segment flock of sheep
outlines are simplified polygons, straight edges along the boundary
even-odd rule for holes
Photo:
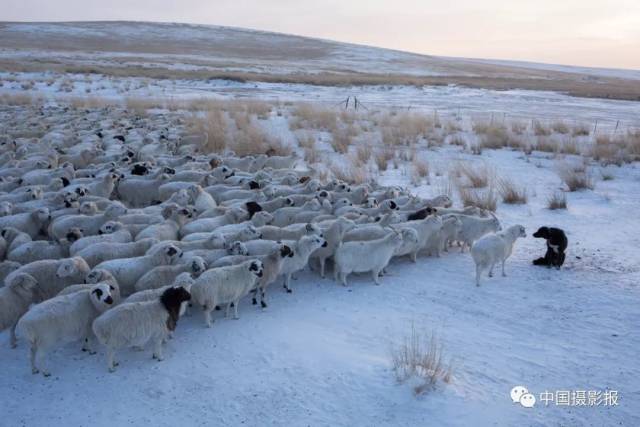
[[[47,106],[36,114],[43,118],[33,126],[46,126],[42,138],[0,136],[0,280],[0,330],[10,329],[10,346],[17,346],[16,332],[29,345],[32,371],[49,375],[44,358],[48,351],[67,342],[82,342],[84,351],[96,352],[99,343],[106,348],[108,370],[116,369],[115,351],[126,347],[141,348],[152,342],[154,359],[162,360],[162,345],[172,334],[181,315],[188,310],[203,310],[206,326],[213,326],[212,312],[219,306],[237,317],[240,300],[251,294],[255,303],[267,307],[266,290],[279,279],[291,293],[291,276],[309,266],[323,277],[329,260],[336,282],[346,285],[350,273],[369,273],[377,285],[393,257],[410,256],[414,263],[419,255],[440,256],[455,243],[470,249],[477,266],[477,284],[483,271],[503,262],[510,255],[515,239],[524,235],[524,228],[516,225],[502,231],[498,218],[477,208],[454,209],[447,195],[424,200],[397,188],[380,187],[374,184],[353,185],[335,180],[324,184],[296,168],[297,158],[261,155],[240,158],[232,155],[199,154],[197,145],[181,140],[179,134],[147,118],[133,117],[124,110],[112,109],[92,113]],[[49,117],[63,114],[65,119],[47,122]]]

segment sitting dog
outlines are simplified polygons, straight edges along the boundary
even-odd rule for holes
[[[532,235],[537,238],[542,238],[546,239],[547,249],[545,256],[532,261],[534,265],[538,265],[550,267],[553,266],[559,269],[563,265],[565,258],[565,251],[568,245],[568,240],[563,230],[561,229],[549,227],[541,227]]]

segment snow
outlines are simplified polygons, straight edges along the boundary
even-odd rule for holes
[[[117,425],[149,423],[157,426],[182,425],[453,425],[536,425],[634,425],[639,422],[637,389],[640,366],[637,357],[640,340],[636,325],[640,319],[638,284],[640,268],[636,213],[640,205],[637,189],[640,172],[636,165],[614,168],[615,180],[597,183],[595,191],[568,194],[569,211],[549,211],[544,207],[547,196],[561,186],[553,170],[554,161],[537,154],[528,162],[518,152],[485,150],[484,161],[529,187],[531,197],[527,206],[500,206],[497,213],[505,225],[524,224],[529,237],[519,240],[507,266],[508,277],[484,278],[481,288],[474,285],[473,263],[469,255],[455,250],[439,259],[421,257],[416,265],[405,259],[393,261],[381,287],[373,285],[367,275],[353,276],[347,289],[306,270],[294,284],[294,294],[287,294],[274,284],[268,309],[261,311],[243,300],[238,321],[218,317],[212,329],[205,329],[200,311],[180,322],[174,339],[168,343],[164,362],[152,361],[148,352],[122,351],[118,371],[110,375],[105,368],[104,355],[88,356],[75,345],[65,347],[51,356],[52,378],[31,375],[24,342],[15,350],[9,350],[7,332],[0,334],[0,362],[6,374],[0,377],[0,392],[3,396],[0,411],[12,425]],[[445,344],[446,354],[456,359],[453,383],[417,398],[408,384],[396,384],[390,365],[389,348],[409,332],[412,324],[420,330],[435,330]],[[514,385],[523,385],[536,394],[549,390],[615,390],[619,392],[619,406],[578,408],[537,405],[530,410],[512,403],[508,393]],[[531,266],[531,260],[544,252],[544,243],[529,236],[539,225],[556,225],[566,229],[570,242],[566,266],[559,271]],[[427,153],[428,160],[436,164],[467,157],[448,149]],[[383,179],[387,182],[403,182],[403,174],[392,170]],[[424,195],[434,194],[435,183],[416,189]]]
[[[474,285],[474,266],[470,255],[454,249],[440,258],[420,257],[415,265],[406,259],[393,260],[380,286],[375,286],[367,275],[352,275],[347,289],[306,269],[293,284],[294,294],[286,294],[278,283],[269,289],[269,307],[263,311],[243,300],[239,320],[224,319],[218,311],[213,329],[206,329],[200,311],[180,320],[174,338],[167,343],[164,362],[152,361],[150,352],[120,351],[120,365],[114,374],[107,373],[104,351],[92,356],[81,352],[78,344],[63,347],[50,355],[51,378],[31,375],[25,342],[10,350],[8,332],[0,332],[0,403],[1,425],[56,425],[101,426],[149,424],[155,426],[227,425],[396,426],[465,426],[512,425],[533,426],[640,425],[639,361],[640,337],[640,261],[638,224],[640,169],[638,163],[606,168],[614,180],[597,180],[595,190],[567,193],[568,211],[548,211],[546,199],[563,186],[555,171],[557,159],[535,151],[530,157],[510,150],[484,150],[481,157],[463,153],[456,147],[447,146],[420,152],[432,169],[431,184],[412,188],[418,195],[435,196],[444,177],[434,175],[460,160],[481,162],[529,189],[528,204],[515,206],[500,204],[496,213],[504,225],[523,224],[529,237],[517,241],[512,257],[507,262],[507,277],[483,278],[481,288]],[[0,94],[39,93],[52,99],[87,95],[123,101],[126,97],[257,99],[273,101],[313,101],[328,106],[355,95],[369,109],[407,109],[470,120],[480,117],[557,120],[562,119],[612,128],[620,121],[623,128],[639,126],[640,103],[571,97],[558,93],[520,90],[502,91],[448,87],[373,86],[345,88],[251,82],[159,80],[47,73],[0,73]],[[453,381],[416,398],[410,383],[398,384],[393,375],[389,350],[411,332],[412,324],[420,333],[434,331],[445,345],[445,356],[455,359]],[[512,402],[508,392],[516,385],[524,385],[537,397],[546,390],[618,390],[619,406],[574,407],[544,406],[540,401],[530,410]],[[531,261],[544,253],[544,242],[530,236],[542,224],[564,228],[569,238],[568,260],[560,272],[532,266]],[[70,60],[104,62],[119,56],[154,67],[158,56],[124,53],[66,52]],[[343,46],[331,64],[350,67],[373,55],[367,47]],[[236,62],[229,67],[262,67],[292,72],[314,61],[294,63],[271,61]],[[382,184],[410,186],[407,169],[390,169],[378,178]],[[285,118],[272,115],[266,127],[288,142],[294,141]],[[38,31],[102,35],[78,24],[52,25]],[[38,58],[47,52],[1,50],[1,58]],[[399,59],[397,52],[375,52],[376,67],[386,67]],[[200,37],[204,29],[176,26],[187,40]],[[13,30],[27,33],[35,28],[32,24],[11,24]],[[193,67],[190,56],[185,54],[173,67]],[[74,81],[73,92],[59,92],[64,79]],[[32,91],[21,90],[20,83],[31,80],[36,82]],[[414,72],[406,63],[397,63],[398,70]],[[441,69],[424,67],[422,73],[439,73]],[[245,37],[262,37],[260,32],[248,32]],[[590,165],[595,175],[602,166]]]

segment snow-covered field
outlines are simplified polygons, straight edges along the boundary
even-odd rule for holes
[[[526,157],[517,151],[485,150],[480,160],[528,188],[529,200],[526,205],[498,205],[497,214],[505,226],[518,223],[525,226],[529,237],[519,241],[507,267],[508,276],[485,279],[479,288],[475,286],[471,255],[454,250],[440,258],[420,257],[416,265],[405,259],[393,260],[381,286],[374,286],[368,276],[353,277],[347,289],[308,270],[297,277],[292,295],[273,285],[268,309],[259,310],[243,299],[240,320],[223,319],[218,312],[213,329],[204,328],[200,312],[181,320],[174,338],[167,344],[164,362],[152,361],[149,352],[121,351],[117,373],[106,372],[103,351],[94,356],[79,351],[78,344],[62,347],[49,357],[53,376],[47,379],[29,372],[26,344],[21,340],[17,349],[8,349],[8,332],[0,333],[0,362],[5,372],[0,378],[2,425],[11,425],[177,425],[535,425],[636,425],[640,422],[638,384],[640,374],[638,321],[640,265],[636,213],[640,207],[638,164],[606,168],[615,179],[596,183],[595,190],[568,193],[568,211],[548,211],[546,198],[563,186],[554,170],[557,160],[550,155],[536,152]],[[435,332],[445,345],[445,356],[455,359],[453,381],[417,398],[410,383],[398,384],[392,371],[390,352],[411,330],[413,324],[418,331]],[[508,392],[516,385],[526,386],[537,398],[545,391],[613,390],[619,392],[617,406],[567,407],[540,403],[530,410],[512,402]],[[531,266],[531,260],[544,253],[544,242],[530,236],[541,224],[565,228],[570,242],[565,267],[559,271]],[[477,157],[447,146],[423,152],[435,171],[457,160],[480,161]],[[379,178],[382,184],[409,186],[408,174],[401,168],[388,170]],[[410,190],[421,196],[435,196],[444,177],[431,174],[431,185],[423,184]]]
[[[472,89],[459,86],[370,85],[353,87],[208,79],[155,79],[79,73],[0,71],[0,95],[34,97],[34,107],[0,105],[0,140],[6,134],[27,144],[29,138],[54,129],[71,132],[69,138],[83,137],[99,128],[109,132],[115,118],[133,126],[126,139],[158,138],[166,125],[169,139],[178,138],[193,115],[183,111],[152,110],[139,118],[130,110],[122,120],[121,109],[81,107],[86,120],[71,123],[57,104],[84,98],[125,104],[129,100],[199,101],[203,99],[258,100],[275,103],[264,118],[248,118],[286,145],[296,144],[301,132],[312,136],[319,163],[355,165],[356,145],[365,142],[380,151],[379,121],[409,112],[430,121],[435,114],[464,128],[452,133],[467,141],[465,148],[453,145],[450,134],[439,144],[428,147],[426,134],[419,144],[396,147],[388,169],[380,173],[372,156],[365,168],[379,184],[398,186],[424,198],[442,194],[459,162],[482,166],[526,188],[528,202],[517,206],[499,202],[496,214],[504,226],[522,224],[528,232],[507,262],[507,277],[483,278],[482,286],[475,287],[473,259],[455,247],[440,258],[421,256],[415,264],[406,258],[392,260],[381,286],[375,286],[368,275],[350,276],[350,286],[345,288],[307,268],[293,282],[293,294],[285,293],[279,282],[269,287],[269,307],[258,310],[247,297],[240,304],[240,320],[225,319],[219,311],[212,329],[204,328],[200,310],[180,320],[173,339],[166,344],[164,362],[152,361],[150,351],[122,350],[116,373],[106,371],[104,350],[90,356],[76,343],[59,348],[48,356],[52,377],[31,374],[25,340],[10,350],[8,331],[0,332],[0,426],[228,425],[233,426],[583,426],[640,426],[640,237],[637,213],[640,209],[640,163],[604,166],[589,157],[595,125],[601,135],[624,138],[625,132],[640,128],[640,102],[576,97],[549,91]],[[534,78],[557,73],[599,78],[638,79],[636,71],[580,69],[551,65],[454,60],[256,32],[235,30],[213,27],[149,24],[110,24],[108,28],[70,24],[0,24],[0,61],[39,62],[55,51],[60,63],[95,67],[115,64],[182,70],[215,70],[289,73],[359,71],[366,62],[370,71],[435,76],[492,72],[509,75],[525,70]],[[521,121],[529,125],[522,138],[529,142],[543,140],[532,132],[534,121],[586,124],[589,136],[551,135],[559,141],[578,143],[581,155],[484,149],[479,157],[468,149],[481,138],[469,129],[475,120]],[[397,383],[390,354],[413,330],[439,337],[446,360],[453,360],[452,382],[438,382],[433,390],[416,397],[412,381]],[[339,132],[291,126],[297,102],[305,101],[340,114],[338,103],[355,96],[362,103],[354,125],[361,132],[344,155],[333,151],[331,141]],[[545,242],[530,235],[543,225],[564,228],[569,239],[566,264],[558,271],[533,266],[531,261],[545,253]],[[540,400],[545,392],[618,392],[616,405],[566,406]],[[594,189],[568,193],[556,170],[564,163],[586,164],[594,179]],[[429,164],[428,176],[415,182],[406,153],[412,151]],[[524,385],[538,400],[532,409],[511,401],[510,390]],[[548,198],[558,192],[566,193],[568,210],[548,210]],[[138,38],[139,44],[129,52],[118,43],[122,36]],[[89,51],[86,44],[109,39],[111,50]],[[45,36],[51,38],[51,49],[39,51],[31,45]],[[56,50],[74,33],[83,45]],[[148,52],[164,41],[171,55]],[[460,195],[453,190],[454,206],[461,207]],[[274,49],[257,49],[268,38]],[[193,40],[194,51],[177,51]],[[35,98],[46,100],[42,116]],[[292,147],[302,157],[302,147]],[[165,40],[167,27],[173,35]]]

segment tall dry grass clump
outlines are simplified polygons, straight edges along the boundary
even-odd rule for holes
[[[594,186],[593,178],[588,168],[584,165],[572,165],[568,163],[561,163],[556,166],[558,175],[571,192],[587,189],[593,190]]]
[[[590,127],[585,124],[575,124],[572,128],[571,132],[572,136],[576,137],[579,136],[589,136],[590,134]]]
[[[411,167],[411,179],[413,185],[420,185],[425,179],[427,184],[431,183],[430,182],[430,170],[428,161],[420,158],[416,156],[413,161]]]
[[[369,181],[369,175],[365,169],[357,166],[356,164],[351,163],[347,165],[342,165],[335,162],[330,165],[329,169],[335,178],[352,184],[361,184],[365,183]]]
[[[571,130],[569,126],[563,121],[556,121],[551,124],[551,129],[555,132],[561,134],[567,134],[571,132]]]
[[[475,166],[468,162],[459,162],[454,167],[455,175],[466,182],[461,182],[462,186],[474,188],[482,188],[487,186],[491,177],[491,174],[486,164],[477,165]]]
[[[236,131],[233,135],[232,139],[228,145],[239,157],[258,154],[265,154],[269,149],[271,142],[264,130],[252,123],[249,123]]]
[[[375,162],[377,166],[379,172],[383,172],[387,170],[389,162],[395,157],[395,151],[389,148],[383,148],[376,151],[375,156]]]
[[[413,378],[418,380],[414,388],[415,395],[420,395],[428,392],[437,387],[439,382],[447,384],[452,383],[454,370],[454,361],[446,356],[443,343],[434,333],[426,334],[419,334],[413,324],[411,331],[399,344],[392,347],[391,352],[391,364],[397,381],[403,383]]]
[[[188,121],[187,127],[191,132],[205,136],[203,137],[202,149],[205,153],[209,152],[220,153],[226,150],[229,142],[228,131],[228,123],[222,110],[220,109],[213,109],[202,115],[193,115]]]
[[[431,117],[415,113],[401,112],[392,112],[385,115],[380,118],[379,123],[381,130],[382,140],[384,145],[410,145],[415,144],[427,137],[430,131],[434,129],[434,123]]]
[[[300,103],[292,111],[292,118],[290,121],[290,125],[292,129],[314,129],[332,132],[338,127],[338,113],[334,110],[316,106],[306,103]]]
[[[526,187],[517,185],[515,182],[508,178],[502,178],[498,180],[498,190],[504,203],[509,204],[526,204],[528,199]]]
[[[460,186],[457,187],[460,198],[464,207],[473,206],[486,210],[496,212],[498,199],[496,190],[493,185],[484,190],[477,189]]]
[[[335,152],[341,154],[346,154],[353,142],[353,138],[347,128],[335,128],[331,133],[332,138],[330,143]]]
[[[546,126],[541,122],[537,120],[534,120],[532,125],[533,131],[536,136],[547,136],[551,135],[552,131],[548,126]]]
[[[547,205],[548,209],[552,210],[567,209],[567,202],[566,193],[559,191],[555,191],[547,200]]]

